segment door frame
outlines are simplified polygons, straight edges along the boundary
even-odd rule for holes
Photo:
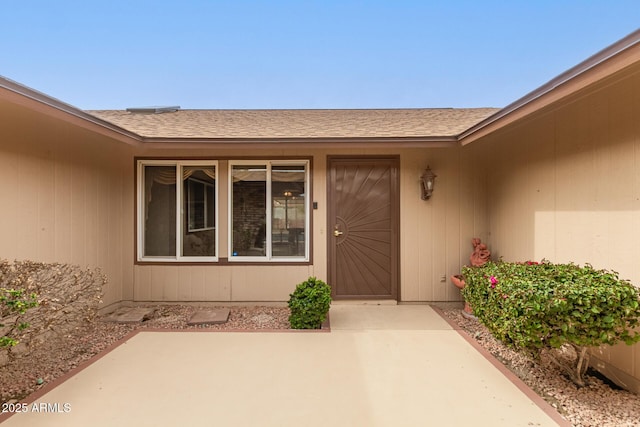
[[[400,155],[327,155],[326,164],[327,179],[326,184],[327,208],[326,226],[327,242],[327,275],[328,281],[331,286],[332,299],[339,300],[376,300],[385,298],[373,296],[336,296],[334,282],[336,273],[334,260],[336,251],[335,238],[332,233],[335,208],[334,203],[334,190],[331,186],[332,180],[331,176],[334,164],[342,161],[351,163],[360,161],[366,163],[373,161],[388,161],[391,167],[391,216],[391,266],[392,294],[389,298],[399,301],[401,297],[400,272]]]

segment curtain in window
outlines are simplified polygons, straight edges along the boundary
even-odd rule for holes
[[[151,200],[152,194],[151,190],[154,182],[164,185],[176,184],[176,171],[174,166],[158,166],[148,165],[144,167],[145,199],[145,204],[147,207]],[[194,172],[201,171],[214,181],[216,177],[215,167],[197,166],[187,166],[183,168],[183,180],[188,178],[193,175]]]
[[[144,256],[176,257],[176,205],[178,168],[173,165],[145,165],[143,169],[144,187],[143,202],[144,222]],[[181,229],[182,241],[181,256],[215,256],[214,205],[215,193],[211,191],[207,196],[211,206],[206,208],[208,229],[194,233],[187,233],[188,224],[183,220]],[[216,176],[215,166],[196,166],[181,166],[182,183],[195,174],[199,180],[214,184]],[[181,202],[186,213],[187,198],[184,189]]]

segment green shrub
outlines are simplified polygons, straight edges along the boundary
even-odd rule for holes
[[[619,279],[617,273],[604,270],[596,270],[589,265],[582,267],[573,264],[488,262],[484,267],[464,267],[462,272],[467,285],[462,292],[464,297],[471,305],[477,318],[500,340],[516,348],[537,352],[568,346],[573,347],[577,355],[574,364],[566,370],[576,384],[584,385],[583,375],[588,366],[588,347],[624,342],[630,345],[640,340],[640,332],[634,330],[640,323],[640,303],[639,290],[630,283]],[[552,358],[555,363],[561,365],[557,358]]]
[[[29,309],[38,306],[38,301],[37,296],[34,292],[27,295],[23,289],[0,288],[0,348],[5,347],[12,347],[18,344],[19,340],[15,336],[28,327],[30,323],[22,321],[22,317]],[[4,323],[8,318],[9,324]]]
[[[308,280],[297,285],[295,291],[290,295],[290,299],[288,303],[291,313],[289,319],[292,329],[319,329],[326,318],[331,302],[331,288],[324,282],[311,276]]]

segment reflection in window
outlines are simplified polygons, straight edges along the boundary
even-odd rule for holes
[[[248,164],[231,164],[231,179],[233,183],[231,191],[232,215],[231,259],[243,257],[259,260],[306,260],[308,252],[307,232],[308,222],[307,201],[305,196],[307,177],[307,162],[272,162],[267,161]]]
[[[305,201],[305,166],[301,165],[294,166],[272,166],[272,221],[272,256],[277,257],[305,257],[305,226],[306,222]]]
[[[233,221],[232,256],[266,256],[266,186],[267,172],[266,165],[234,165],[232,171],[232,179],[233,185],[232,189],[233,199],[232,215]]]

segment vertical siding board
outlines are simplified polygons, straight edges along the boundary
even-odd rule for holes
[[[423,225],[419,220],[423,213],[425,207],[420,204],[418,189],[418,179],[420,172],[414,155],[403,155],[401,159],[402,169],[400,177],[402,191],[401,191],[400,234],[400,274],[401,278],[400,297],[403,301],[420,301],[420,291],[425,285],[420,273],[420,261],[422,254],[421,246],[424,242],[423,233]]]
[[[160,266],[149,267],[150,272],[149,278],[150,296],[152,301],[165,301],[166,299],[164,288],[164,284],[162,280],[165,276],[164,271],[164,267]]]
[[[462,266],[467,265],[471,246],[470,242],[472,237],[476,237],[476,223],[481,216],[481,206],[477,205],[476,201],[482,188],[479,184],[479,177],[473,165],[481,154],[474,144],[470,146],[460,149],[459,176],[460,183],[458,188],[459,194],[459,227],[457,243],[457,253],[449,262],[451,268],[447,273],[447,284],[451,289],[449,294],[451,301],[458,301],[462,300],[460,293],[450,281],[450,276],[460,274]],[[487,171],[482,171],[483,175]]]
[[[529,148],[529,182],[531,198],[531,209],[533,213],[532,224],[533,229],[532,246],[526,255],[527,259],[539,261],[544,258],[553,260],[555,256],[555,237],[556,233],[555,220],[555,192],[556,180],[554,155],[555,143],[553,121],[551,117],[530,131],[532,138]]]
[[[144,301],[150,299],[147,297],[146,299],[145,296],[146,296],[143,290],[144,288],[142,281],[143,269],[139,266],[134,267],[133,288],[133,301]]]
[[[19,229],[19,233],[14,241],[16,252],[16,257],[20,259],[34,259],[37,255],[37,240],[38,210],[38,188],[40,172],[40,163],[37,158],[32,160],[33,152],[28,155],[22,154],[19,159],[17,197],[18,203],[17,220],[16,225],[20,224]]]
[[[242,290],[246,281],[246,268],[237,268],[231,267],[228,269],[229,277],[229,282],[231,290],[231,295],[232,301],[241,301],[244,296]]]
[[[327,261],[327,195],[326,172],[326,155],[324,153],[314,155],[312,167],[312,191],[313,199],[311,202],[318,201],[318,209],[311,209],[313,229],[313,240],[312,257],[313,255],[312,275],[322,280],[327,281],[328,268]]]
[[[191,299],[194,301],[204,301],[205,299],[204,284],[205,268],[200,268],[196,269],[193,268],[188,270],[189,276],[190,276],[189,280],[191,285]],[[210,268],[212,267],[205,267]]]
[[[623,343],[620,343],[613,346],[607,346],[605,347],[607,355],[607,361],[625,373],[630,375],[634,375],[634,360],[632,348]],[[633,346],[633,347],[637,353],[637,344]]]
[[[72,207],[71,216],[72,220],[71,251],[71,261],[75,264],[82,265],[86,265],[85,250],[85,244],[86,240],[85,236],[86,216],[86,177],[85,169],[80,165],[76,163],[74,158],[74,163],[72,169],[72,184],[71,193]]]
[[[97,233],[98,219],[97,221],[98,211],[98,171],[95,164],[92,162],[82,166],[88,169],[85,175],[85,228],[84,245],[85,259],[84,264],[89,265],[98,265],[97,248],[98,244]]]
[[[590,222],[593,228],[592,241],[592,249],[585,256],[592,260],[601,260],[606,266],[608,255],[608,236],[609,227],[607,218],[609,209],[614,208],[611,204],[615,198],[614,194],[617,190],[611,186],[615,172],[611,168],[611,161],[612,147],[609,143],[607,134],[609,105],[604,95],[600,93],[587,103],[587,109],[585,121],[590,137],[594,170],[593,174],[600,175],[606,174],[607,179],[592,182],[592,190],[593,195],[592,204],[588,212],[586,220]]]
[[[63,159],[64,155],[58,155],[56,160],[55,181],[55,191],[54,189],[55,205],[54,213],[55,221],[55,246],[54,251],[56,260],[62,262],[71,262],[72,244],[72,173],[69,163]]]
[[[134,270],[135,279],[134,294],[134,299],[137,301],[149,301],[153,300],[153,296],[151,290],[151,278],[152,268],[144,266],[137,266]]]
[[[116,302],[124,299],[122,294],[123,278],[122,264],[120,255],[123,249],[121,246],[121,230],[119,222],[123,219],[117,218],[121,195],[118,191],[119,179],[105,174],[101,179],[101,187],[99,191],[99,230],[98,234],[99,238],[99,244],[98,261],[106,265],[107,275],[110,282],[109,286],[110,290],[110,302]]]
[[[557,171],[558,177],[557,198],[559,214],[557,218],[557,228],[564,232],[558,233],[556,243],[558,262],[567,262],[571,261],[582,262],[590,258],[589,253],[593,245],[593,234],[581,232],[590,227],[589,221],[583,212],[594,211],[593,192],[588,185],[579,185],[590,181],[590,176],[594,170],[593,151],[587,127],[578,125],[588,119],[586,106],[579,105],[558,113],[558,131],[557,146],[559,163]]]
[[[434,204],[427,201],[422,201],[418,193],[412,204],[418,208],[410,209],[413,227],[407,229],[406,234],[403,236],[409,251],[413,252],[413,257],[407,258],[406,263],[407,270],[414,272],[418,279],[418,286],[415,292],[414,300],[419,301],[428,301],[432,295],[432,287],[431,278],[434,262],[432,241],[434,240],[434,236],[431,232],[433,228],[434,216]],[[414,178],[419,180],[423,170],[420,164],[427,159],[432,160],[432,150],[427,150],[422,156],[412,157],[413,162],[412,169]],[[411,230],[417,230],[416,235]],[[417,190],[421,191],[420,186]]]
[[[489,245],[492,244],[490,232],[489,199],[489,178],[486,170],[481,173],[474,173],[475,169],[471,169],[474,191],[473,198],[473,220],[471,237],[478,237]],[[471,252],[471,243],[468,237],[462,246],[462,259],[463,263],[467,263]],[[480,159],[481,164],[489,164],[484,153],[480,152],[476,154]]]
[[[426,277],[428,285],[427,291],[422,300],[431,301],[442,301],[442,289],[438,288],[438,272],[444,268],[444,252],[446,248],[447,196],[447,188],[450,177],[446,168],[446,164],[438,149],[433,149],[428,163],[438,176],[437,190],[435,189],[432,197],[425,203],[432,207],[432,213],[428,235],[429,236],[428,243],[430,250],[430,266],[429,273]]]
[[[107,262],[106,268],[111,272],[112,266],[108,254],[108,250],[110,241],[109,236],[109,222],[110,218],[109,209],[112,194],[108,176],[102,171],[98,177],[97,194],[97,224],[96,241],[97,250],[96,255],[98,262],[102,263]],[[110,164],[114,159],[109,159]],[[114,230],[114,234],[117,234],[117,230]]]
[[[120,288],[124,299],[127,300],[133,299],[133,285],[134,265],[133,261],[136,255],[134,252],[135,240],[135,218],[134,195],[135,191],[134,172],[132,157],[129,152],[129,148],[125,147],[125,152],[126,156],[121,156],[120,174],[118,178],[118,184],[119,189],[113,189],[121,195],[116,201],[117,211],[115,219],[119,233],[117,235],[118,243],[113,246],[119,250],[120,254],[116,261],[120,263],[121,284]]]
[[[55,210],[55,164],[51,158],[52,154],[47,150],[41,163],[40,176],[40,182],[38,186],[38,213],[37,232],[38,236],[37,249],[37,259],[47,262],[51,262],[55,260],[55,218],[54,214]]]
[[[605,262],[607,267],[619,271],[627,270],[633,265],[640,255],[636,239],[640,234],[636,218],[637,214],[635,210],[638,191],[635,181],[637,174],[631,171],[637,170],[638,164],[635,158],[635,145],[634,140],[638,135],[636,122],[638,115],[634,116],[634,100],[632,91],[612,88],[612,92],[603,102],[609,108],[602,112],[604,122],[603,127],[605,131],[601,137],[600,145],[608,148],[606,169],[602,171],[608,179],[603,181],[602,194],[606,196],[607,202],[602,208],[605,222],[607,235],[605,251],[607,257]],[[614,220],[607,218],[613,214],[620,216]],[[637,279],[639,275],[635,274],[633,279]],[[618,141],[611,145],[612,141]]]
[[[232,268],[229,267],[225,268],[216,268],[212,267],[212,268],[207,269],[206,273],[204,287],[205,285],[205,295],[207,300],[222,301],[232,301]]]
[[[177,296],[176,301],[184,301],[197,300],[194,298],[193,291],[194,286],[193,279],[194,279],[193,275],[194,269],[187,267],[180,267],[174,269],[178,275],[176,279]]]
[[[3,218],[0,222],[0,233],[3,237],[0,241],[0,258],[7,259],[15,258],[16,243],[20,229],[21,220],[20,220],[18,195],[19,187],[19,178],[18,171],[19,159],[17,155],[3,146],[0,149],[0,193],[2,194]],[[8,143],[0,140],[0,144]]]
[[[226,301],[231,298],[216,298],[219,294],[218,289],[225,286],[225,282],[228,285],[228,281],[223,273],[229,269],[225,268],[226,269],[212,267],[202,269],[203,277],[202,276],[203,294],[203,300],[206,301],[216,301],[214,300]]]
[[[442,148],[438,150],[433,150],[435,156],[430,166],[436,171],[442,171],[438,174],[441,179],[439,180],[437,190],[434,188],[434,194],[428,203],[433,205],[433,215],[430,235],[433,236],[430,243],[432,254],[432,267],[429,275],[430,285],[430,291],[427,297],[427,301],[442,301],[446,300],[446,292],[440,281],[440,276],[444,273],[446,268],[447,224],[448,220],[447,215],[448,203],[450,203],[448,195],[452,177],[452,172],[448,166],[447,157]],[[447,153],[453,152],[447,149]]]
[[[433,283],[432,279],[435,262],[434,251],[434,242],[438,237],[433,233],[436,214],[437,206],[434,202],[433,198],[428,201],[421,200],[419,191],[414,197],[414,203],[420,207],[416,210],[417,216],[414,215],[413,222],[417,224],[418,236],[414,235],[410,229],[407,234],[411,235],[410,242],[417,238],[419,240],[414,244],[418,249],[416,258],[410,259],[406,268],[415,269],[417,264],[417,269],[420,285],[418,289],[417,301],[433,301]],[[416,161],[414,179],[419,179],[426,167],[423,163],[430,162],[433,169],[437,171],[437,163],[433,162],[435,154],[433,150],[429,150],[422,156],[415,156]]]
[[[444,291],[444,297],[443,301],[454,301],[458,299],[459,291],[449,282],[449,276],[459,270],[460,242],[460,224],[462,220],[461,211],[461,199],[460,188],[462,181],[460,163],[460,148],[456,148],[454,153],[452,149],[448,151],[447,161],[448,165],[447,169],[450,179],[447,185],[446,219],[445,260],[445,267],[438,274],[437,286]]]
[[[163,295],[166,301],[179,301],[178,293],[181,274],[180,274],[184,267],[176,266],[167,266],[163,268],[164,272],[163,275],[162,282],[164,290]]]

